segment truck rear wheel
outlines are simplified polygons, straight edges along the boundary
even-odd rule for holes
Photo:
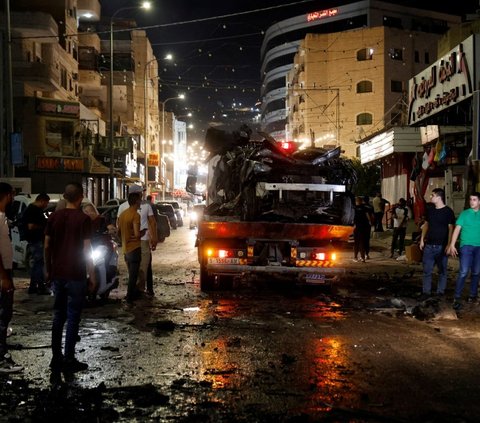
[[[210,291],[214,290],[216,286],[215,285],[216,280],[214,275],[209,275],[205,266],[201,264],[200,271],[200,289],[203,291]]]
[[[209,275],[207,270],[205,266],[201,266],[200,271],[200,288],[202,291],[225,290],[229,290],[233,288],[233,276],[225,275]]]

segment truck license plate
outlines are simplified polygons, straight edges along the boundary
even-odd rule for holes
[[[309,284],[324,284],[325,282],[325,275],[323,274],[317,274],[313,273],[311,274],[307,274],[306,277],[306,283]]]
[[[211,264],[240,264],[240,259],[238,258],[208,258],[208,263]]]

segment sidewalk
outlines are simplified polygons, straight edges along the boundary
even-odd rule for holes
[[[353,269],[360,270],[372,273],[383,272],[408,272],[413,270],[416,277],[421,279],[423,271],[422,262],[408,262],[405,256],[398,257],[396,253],[394,258],[390,258],[391,250],[391,245],[393,230],[389,229],[382,232],[372,232],[370,244],[370,259],[366,263],[358,262],[353,262],[353,244],[349,244],[351,250],[347,250],[342,253],[343,262],[346,268],[353,271]],[[459,266],[459,259],[450,257],[448,261],[448,286],[452,288],[455,284],[455,280]],[[407,236],[405,240],[405,246],[412,245],[411,231],[407,231]],[[434,270],[434,286],[436,283],[436,267]]]

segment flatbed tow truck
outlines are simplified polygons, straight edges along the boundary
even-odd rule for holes
[[[230,134],[211,127],[207,132],[204,148],[210,152],[207,184],[208,188],[207,205],[198,226],[197,241],[201,289],[206,291],[231,285],[235,278],[251,276],[274,278],[285,278],[308,284],[329,284],[346,271],[339,265],[338,242],[347,242],[353,231],[354,208],[352,195],[349,190],[356,181],[356,174],[350,160],[340,157],[340,147],[329,150],[315,147],[300,149],[292,143],[278,143],[266,134],[259,133],[265,138],[262,142],[250,142],[251,131],[244,127],[241,132]]]

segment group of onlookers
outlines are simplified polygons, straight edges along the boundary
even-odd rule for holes
[[[47,220],[43,212],[50,199],[47,194],[40,194],[22,215],[32,266],[28,293],[51,294],[47,286],[51,287],[54,297],[51,339],[52,357],[50,365],[53,374],[86,370],[89,364],[78,361],[75,355],[75,348],[78,338],[80,319],[87,294],[96,292],[96,276],[92,255],[91,240],[97,231],[111,229],[100,217],[93,206],[87,204],[82,209],[83,191],[81,184],[74,182],[66,185],[62,201]],[[144,200],[145,189],[138,185],[130,185],[128,195],[128,201],[119,207],[117,226],[129,275],[126,302],[131,305],[142,294],[154,296],[151,255],[157,244],[157,231],[153,208],[150,202]],[[13,312],[14,285],[12,276],[13,254],[6,211],[13,201],[14,191],[11,185],[0,181],[0,374],[12,373],[22,371],[24,367],[15,363],[8,351],[7,340],[7,331]],[[65,338],[62,342],[65,325]]]
[[[438,272],[438,283],[436,293],[439,297],[444,296],[447,283],[447,268],[448,256],[459,257],[459,270],[456,280],[453,307],[458,310],[462,305],[461,298],[466,279],[471,274],[470,294],[467,302],[476,302],[478,295],[478,287],[480,276],[480,193],[476,192],[469,196],[469,208],[461,212],[456,220],[452,209],[446,205],[444,189],[437,188],[432,191],[425,215],[420,221],[418,239],[419,248],[423,253],[423,281],[421,300],[429,299],[432,294],[432,275],[436,265]],[[377,193],[370,206],[368,197],[356,197],[354,225],[354,261],[365,261],[369,259],[371,227],[374,226],[374,232],[383,232],[382,221],[384,217],[385,207],[388,202],[382,198],[381,193]],[[393,232],[390,253],[390,257],[394,259],[394,254],[398,251],[399,255],[403,255],[407,227],[410,212],[405,199],[401,198],[391,209],[393,221]],[[460,244],[457,250],[457,240]]]

